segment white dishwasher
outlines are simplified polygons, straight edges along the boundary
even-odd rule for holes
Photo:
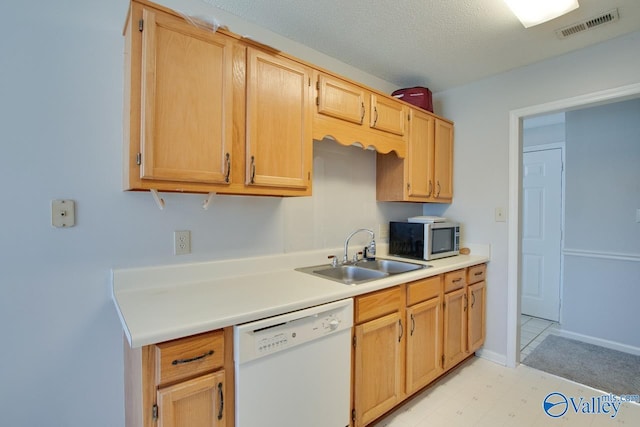
[[[347,299],[240,325],[234,327],[235,401],[235,427],[344,427],[350,424],[351,330],[353,323],[353,299]]]

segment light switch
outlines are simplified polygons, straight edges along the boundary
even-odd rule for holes
[[[500,207],[496,207],[495,210],[495,221],[498,222],[506,222],[506,216],[504,208]]]
[[[52,226],[60,228],[71,227],[75,225],[75,202],[72,200],[53,200],[52,203],[51,214],[52,212]]]

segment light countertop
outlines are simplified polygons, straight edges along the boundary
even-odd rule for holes
[[[433,267],[392,276],[356,285],[347,285],[293,270],[300,267],[327,264],[327,253],[339,253],[340,250],[323,250],[250,258],[164,266],[112,270],[112,294],[115,305],[130,345],[134,348],[260,319],[374,291],[396,285],[489,261],[488,250],[484,254],[462,255],[425,262]]]

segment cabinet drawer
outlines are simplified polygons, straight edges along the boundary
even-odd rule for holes
[[[401,304],[401,295],[399,287],[393,287],[355,298],[355,323],[361,323],[373,319],[398,311]]]
[[[413,282],[409,283],[407,286],[407,307],[439,296],[442,290],[442,275],[436,276]]]
[[[444,274],[444,292],[446,293],[460,289],[464,287],[466,282],[465,277],[466,269],[462,269],[454,271]]]
[[[486,272],[486,264],[479,265],[473,266],[467,269],[467,284],[473,284],[485,280]]]
[[[155,345],[156,379],[156,385],[160,385],[197,375],[223,366],[224,360],[224,338],[222,329],[215,331],[165,342]]]

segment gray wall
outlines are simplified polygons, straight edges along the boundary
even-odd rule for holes
[[[640,83],[640,55],[630,54],[640,50],[640,31],[616,39],[466,85],[434,94],[434,103],[438,111],[455,122],[454,169],[455,194],[452,205],[436,213],[458,219],[464,226],[465,241],[491,244],[491,260],[487,272],[487,338],[482,355],[506,362],[509,294],[517,289],[517,284],[508,281],[508,222],[494,222],[495,207],[507,208],[509,204],[509,115],[511,111],[532,107],[632,84]],[[596,202],[606,206],[606,197],[601,194],[594,196]],[[425,214],[434,209],[425,205]]]
[[[628,324],[635,316],[640,295],[640,223],[636,223],[636,209],[640,209],[640,99],[566,112],[566,169],[565,252],[562,327],[566,331],[640,348],[640,333]]]
[[[340,247],[350,230],[420,214],[421,205],[375,203],[375,153],[328,142],[316,143],[314,158],[314,197],[283,198],[216,196],[208,210],[202,210],[203,195],[165,194],[166,210],[158,210],[149,192],[122,192],[123,27],[129,1],[70,0],[65,2],[0,1],[0,59],[0,122],[2,194],[0,264],[0,426],[116,427],[124,424],[124,386],[122,328],[110,297],[110,268],[155,265],[284,253],[291,251]],[[352,68],[271,34],[270,43],[290,49],[324,67],[339,70],[355,80],[366,73],[352,73]],[[56,229],[51,226],[50,202],[60,197],[76,200],[77,226],[67,229]],[[173,230],[192,230],[192,255],[172,256]],[[246,25],[238,31],[266,38],[269,34]],[[369,83],[379,80],[370,76]]]

